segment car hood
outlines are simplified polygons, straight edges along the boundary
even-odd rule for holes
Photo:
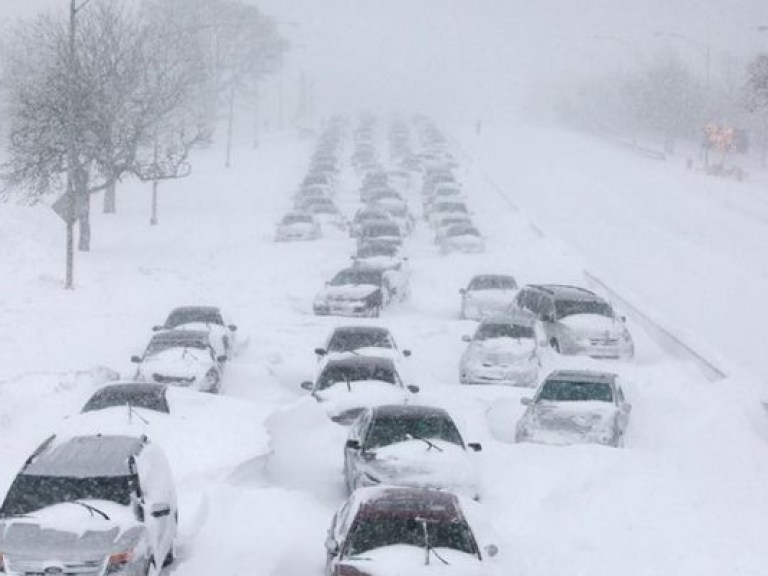
[[[184,351],[184,349],[172,349],[166,350],[145,359],[140,366],[143,373],[151,373],[170,374],[182,376],[196,376],[200,371],[202,366],[214,364],[208,352],[196,349],[189,348]]]
[[[370,407],[391,404],[399,404],[406,403],[410,398],[411,394],[399,386],[384,382],[382,381],[361,381],[351,382],[349,389],[346,383],[338,383],[324,390],[315,393],[315,397],[322,403],[325,410],[331,418],[336,418],[350,411],[355,411]]]
[[[476,341],[472,343],[472,354],[479,356],[493,363],[503,363],[507,361],[512,361],[529,358],[536,349],[536,341],[530,338],[523,338],[519,339],[504,337],[499,338],[493,338],[482,341]]]
[[[587,402],[548,402],[538,403],[531,408],[528,417],[529,421],[536,424],[540,428],[570,432],[588,433],[612,418],[616,411],[616,407],[611,403],[595,401]]]
[[[362,284],[359,285],[328,286],[319,292],[317,298],[321,300],[358,300],[363,299],[373,294],[379,290],[379,286]]]
[[[621,324],[613,318],[594,314],[576,314],[564,317],[558,321],[576,333],[586,335],[602,335],[606,333],[615,334],[620,331]]]
[[[449,576],[480,576],[488,573],[484,563],[475,555],[452,549],[439,547],[435,549],[436,553],[448,563],[443,563],[434,554],[430,554],[430,564],[425,563],[425,548],[401,544],[374,549],[364,552],[357,556],[345,558],[343,563],[351,566],[360,571],[360,576]]]
[[[5,555],[22,557],[28,559],[53,559],[60,560],[77,559],[93,555],[105,555],[113,551],[124,551],[131,548],[145,528],[131,514],[130,507],[102,500],[80,500],[105,512],[111,520],[105,519],[97,513],[92,514],[85,507],[72,503],[62,503],[53,505],[21,517],[7,518],[0,522],[0,547]]]
[[[433,448],[421,440],[408,440],[376,449],[370,453],[375,454],[375,458],[366,462],[365,467],[375,477],[386,483],[422,487],[444,489],[465,494],[471,498],[478,494],[478,475],[470,456],[460,445],[440,440],[430,440],[437,448]]]

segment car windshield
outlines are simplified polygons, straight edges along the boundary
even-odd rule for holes
[[[331,286],[354,285],[366,285],[381,286],[382,277],[381,272],[362,268],[351,268],[339,272],[330,282]]]
[[[558,319],[573,315],[584,314],[599,315],[611,318],[613,317],[613,312],[612,308],[607,302],[596,300],[557,300],[555,303],[556,314]]]
[[[475,228],[471,226],[459,225],[453,225],[447,230],[446,235],[454,237],[457,236],[479,236],[479,231]]]
[[[575,382],[562,380],[550,380],[545,383],[536,401],[575,402],[592,401],[613,402],[613,395],[611,386],[607,383],[603,382],[583,382],[579,381]]]
[[[364,245],[358,249],[357,256],[360,258],[365,258],[379,256],[386,256],[393,257],[397,255],[398,250],[397,246],[387,243],[380,243],[372,242]]]
[[[474,338],[476,340],[484,340],[498,338],[533,339],[535,338],[534,330],[532,326],[527,326],[508,323],[483,323],[478,328]]]
[[[19,474],[12,484],[0,509],[0,516],[4,517],[27,514],[58,503],[80,500],[106,500],[129,506],[131,502],[131,494],[137,481],[131,476],[115,476],[80,478]]]
[[[355,222],[381,221],[386,221],[390,219],[387,213],[380,211],[366,211],[358,213],[355,217]]]
[[[513,290],[518,288],[517,284],[514,278],[510,276],[479,276],[472,280],[469,286],[469,290]]]
[[[281,224],[288,225],[292,224],[311,223],[312,221],[311,216],[307,215],[297,214],[289,214],[284,217]]]
[[[382,547],[402,544],[424,548],[426,543],[431,548],[448,548],[471,554],[476,554],[474,538],[467,523],[462,520],[444,520],[440,521],[426,520],[428,541],[425,542],[424,522],[403,513],[403,515],[378,517],[373,515],[363,518],[357,517],[347,537],[347,555],[354,556]]]
[[[158,334],[152,338],[145,352],[145,356],[152,356],[169,349],[180,348],[192,348],[202,350],[208,350],[210,346],[207,338],[203,338],[186,333],[181,330],[176,333],[170,334]]]
[[[387,332],[377,330],[375,331],[339,331],[334,333],[328,345],[328,352],[340,352],[353,350],[370,347],[392,349],[392,344]]]
[[[331,364],[327,365],[319,377],[316,389],[321,390],[326,389],[338,383],[364,381],[377,381],[391,384],[395,384],[397,380],[396,374],[394,368],[391,363],[377,362],[362,362],[357,363]]]
[[[134,407],[143,408],[165,413],[169,413],[169,407],[165,395],[165,389],[160,386],[153,386],[149,387],[139,384],[131,384],[123,386],[109,386],[96,391],[84,406],[82,412],[95,411],[115,406],[125,406],[130,405]]]
[[[172,329],[179,326],[191,323],[201,323],[223,325],[224,323],[220,312],[215,309],[195,308],[174,310],[167,319],[164,326],[167,329]]]
[[[377,416],[368,432],[365,443],[365,448],[370,449],[405,441],[412,438],[416,438],[433,440],[437,439],[456,444],[463,447],[462,439],[453,421],[447,416],[443,414],[426,415],[422,414],[402,414],[398,415]]]
[[[400,237],[400,228],[395,224],[379,224],[381,225],[367,226],[362,235],[369,238],[386,237],[384,236]]]

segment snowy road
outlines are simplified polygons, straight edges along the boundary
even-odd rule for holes
[[[530,136],[535,146],[503,154],[489,142],[467,144],[476,160],[459,171],[488,242],[487,254],[441,257],[423,225],[411,240],[412,300],[386,311],[381,320],[414,355],[407,361],[411,379],[422,387],[421,401],[446,406],[463,426],[462,435],[485,445],[477,457],[484,481],[482,504],[496,528],[501,573],[531,575],[763,575],[768,561],[764,527],[768,512],[768,429],[752,387],[746,382],[707,383],[693,367],[670,360],[641,329],[633,326],[639,353],[632,364],[606,363],[631,381],[626,391],[634,409],[625,448],[521,446],[510,443],[524,390],[457,385],[458,360],[473,322],[458,320],[459,290],[475,272],[507,272],[524,282],[582,283],[586,263],[627,285],[662,312],[676,311],[675,322],[731,358],[718,338],[758,326],[715,306],[740,280],[751,282],[733,305],[746,306],[762,268],[756,247],[768,242],[768,230],[756,220],[748,227],[730,211],[721,224],[704,199],[692,196],[690,176],[566,136],[544,132]],[[101,364],[128,371],[127,357],[145,342],[150,328],[174,305],[201,302],[225,306],[249,341],[227,372],[223,393],[247,403],[264,426],[270,450],[260,436],[241,439],[253,452],[236,465],[178,477],[181,509],[181,549],[174,575],[265,574],[292,576],[322,573],[327,522],[344,497],[341,468],[344,431],[330,421],[297,385],[315,369],[312,350],[341,319],[314,317],[311,308],[312,297],[330,275],[348,263],[353,241],[342,235],[303,245],[272,243],[272,232],[304,170],[312,143],[274,138],[257,153],[243,148],[229,172],[218,168],[221,159],[208,150],[191,180],[162,186],[161,227],[146,226],[147,190],[125,190],[118,218],[97,218],[95,252],[80,260],[78,291],[66,294],[51,280],[59,274],[59,224],[47,215],[0,205],[1,222],[15,225],[0,253],[8,282],[0,288],[4,325],[0,327],[0,380],[31,372],[66,372]],[[0,383],[1,486],[3,490],[49,423],[75,410],[92,388],[91,381],[53,375]],[[547,229],[573,244],[582,255],[550,236],[540,238],[486,181],[486,172],[499,177]],[[673,291],[663,288],[680,278],[700,280],[697,300],[684,297],[695,285]],[[672,200],[661,213],[651,212],[639,191]],[[351,214],[356,193],[351,178],[341,192],[344,210]],[[211,459],[221,438],[213,435],[197,456]],[[739,244],[755,248],[740,262]],[[579,365],[607,366],[593,360]]]

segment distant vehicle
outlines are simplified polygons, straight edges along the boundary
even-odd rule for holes
[[[481,451],[480,443],[465,444],[452,418],[444,409],[426,406],[406,405],[386,405],[370,408],[357,419],[350,429],[344,452],[344,469],[346,485],[350,493],[358,488],[366,486],[393,485],[441,489],[464,494],[473,498],[479,498],[479,487],[476,466],[466,450]]]
[[[383,356],[345,355],[328,359],[314,382],[306,381],[301,384],[302,388],[309,391],[322,404],[331,419],[340,424],[349,425],[369,407],[384,404],[407,403],[413,394],[420,390],[417,386],[404,384],[394,360]]]
[[[446,229],[439,242],[440,250],[441,254],[448,254],[456,252],[465,253],[479,253],[485,251],[485,242],[476,227],[470,225],[456,224]]]
[[[510,308],[527,311],[533,314],[541,323],[546,342],[558,353],[570,355],[582,355],[600,358],[621,358],[626,359],[634,357],[634,342],[623,317],[617,316],[610,304],[595,293],[579,287],[548,284],[550,285],[528,285],[520,290]]]
[[[293,212],[285,215],[278,226],[274,241],[280,242],[293,241],[306,241],[315,240],[320,237],[321,232],[319,224],[311,214]]]
[[[476,536],[457,496],[451,492],[420,488],[387,486],[364,488],[355,491],[334,515],[327,535],[325,576],[367,576],[373,574],[417,574],[438,573],[447,575],[476,576],[487,573],[483,566],[487,557],[495,556],[499,550],[494,544],[483,545]]]
[[[201,330],[209,332],[211,336],[211,341],[217,353],[229,357],[233,355],[236,342],[237,325],[226,320],[220,308],[212,306],[184,306],[173,309],[163,325],[154,326],[152,331],[171,330]]]
[[[411,233],[415,225],[415,220],[409,211],[407,202],[403,200],[391,199],[383,199],[370,202],[368,206],[387,212],[392,220],[399,225],[402,235],[407,235]]]
[[[410,350],[400,350],[388,328],[379,326],[363,325],[354,325],[352,326],[340,326],[333,329],[322,347],[315,349],[315,354],[320,358],[330,359],[345,353],[354,353],[367,356],[374,355],[379,355],[393,358],[408,357],[412,354]]]
[[[385,210],[372,208],[363,208],[358,210],[353,218],[350,228],[350,236],[357,237],[364,226],[369,223],[387,223],[392,221],[391,217]]]
[[[616,374],[580,370],[555,371],[542,382],[533,398],[524,398],[520,401],[528,407],[516,426],[516,442],[535,442],[565,444],[585,442],[603,444],[617,447],[622,446],[632,407],[626,400]]]
[[[372,222],[364,225],[361,229],[357,239],[358,245],[358,249],[367,242],[372,240],[376,240],[390,243],[396,246],[401,246],[403,243],[403,234],[399,225],[393,222],[387,223]]]
[[[339,272],[316,296],[313,306],[314,314],[319,315],[330,315],[378,317],[382,309],[386,308],[392,300],[394,295],[391,271],[383,271],[379,269],[354,266]]]
[[[331,203],[316,203],[311,205],[307,209],[322,226],[332,226],[340,230],[347,230],[347,220],[334,203],[330,202]]]
[[[518,284],[512,275],[483,274],[472,277],[466,288],[459,289],[462,298],[460,315],[461,319],[473,319],[478,320],[489,315],[503,312],[509,308],[518,292]]]
[[[425,215],[432,226],[435,226],[441,218],[448,214],[456,215],[459,214],[469,215],[469,210],[464,202],[458,201],[441,201],[430,204],[429,209],[425,211]]]
[[[408,265],[408,258],[403,256],[397,246],[385,241],[371,240],[361,246],[353,258],[354,266],[369,269],[379,270],[385,273],[391,294],[390,300],[406,301],[410,295],[410,271]]]
[[[466,214],[456,214],[448,213],[437,217],[434,221],[434,243],[439,245],[448,229],[455,225],[461,225],[472,226],[473,222],[470,216]]]
[[[223,366],[227,359],[225,355],[218,355],[211,344],[209,332],[189,330],[167,330],[154,334],[142,356],[133,356],[130,360],[138,365],[135,379],[140,382],[152,382],[194,388],[201,391],[219,392],[223,373]]]
[[[532,319],[491,316],[481,321],[473,336],[464,336],[463,339],[468,345],[460,360],[459,377],[461,384],[497,384],[523,386],[536,386],[541,363]]]
[[[23,575],[91,575],[114,574],[159,575],[162,567],[173,563],[178,516],[175,488],[171,472],[163,452],[144,437],[93,435],[67,438],[51,437],[34,451],[14,480],[0,509],[0,544],[3,573]]]

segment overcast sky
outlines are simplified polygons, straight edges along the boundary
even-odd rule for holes
[[[757,33],[757,25],[768,24],[768,0],[248,0],[279,19],[284,33],[291,38],[294,48],[291,58],[292,78],[304,70],[315,84],[318,104],[325,108],[368,105],[472,115],[521,105],[566,78],[580,77],[613,67],[626,68],[649,59],[660,50],[674,51],[703,74],[705,45],[711,47],[713,75],[733,64],[734,58],[761,48],[768,49],[768,32]],[[0,0],[0,20],[6,21],[46,8],[66,9],[67,0]]]

